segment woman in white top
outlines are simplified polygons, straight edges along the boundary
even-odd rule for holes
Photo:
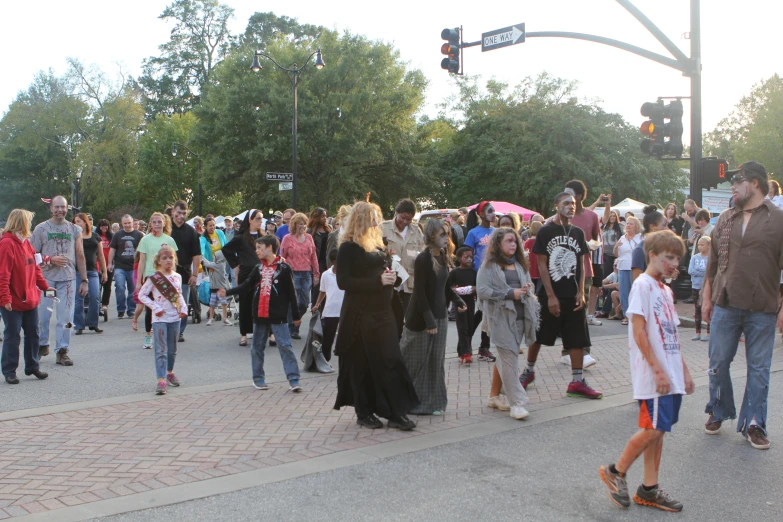
[[[628,306],[628,300],[632,283],[632,252],[642,239],[640,232],[641,230],[641,222],[636,218],[631,216],[626,219],[625,233],[616,244],[614,248],[614,253],[618,262],[620,299],[624,317]],[[623,324],[627,324],[627,320],[623,319]]]

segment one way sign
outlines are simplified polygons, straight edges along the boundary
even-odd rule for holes
[[[511,26],[491,31],[486,33],[482,33],[482,52],[489,51],[525,42],[525,24],[522,23]]]

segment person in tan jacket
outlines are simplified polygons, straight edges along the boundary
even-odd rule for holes
[[[413,293],[414,279],[414,266],[415,260],[419,253],[424,250],[425,246],[423,234],[420,228],[412,222],[416,209],[415,203],[408,199],[401,199],[395,209],[394,219],[385,221],[381,225],[381,229],[389,254],[399,256],[399,262],[409,275],[407,279],[397,291],[402,302],[403,314],[406,313]]]

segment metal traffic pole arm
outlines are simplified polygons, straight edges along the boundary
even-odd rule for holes
[[[297,73],[304,69],[311,59],[317,54],[321,52],[321,49],[317,49],[317,50],[311,53],[305,61],[301,67],[297,67],[295,63],[294,63],[292,68],[288,68],[279,64],[275,59],[266,53],[262,51],[255,51],[255,57],[260,56],[269,60],[280,69],[286,72],[293,73]]]

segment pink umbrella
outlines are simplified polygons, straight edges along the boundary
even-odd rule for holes
[[[525,220],[529,220],[532,215],[537,213],[536,212],[514,204],[506,202],[501,202],[491,201],[492,204],[496,212],[500,214],[504,214],[510,212],[514,212],[520,215]],[[475,204],[466,208],[470,210],[476,207],[479,204]]]

